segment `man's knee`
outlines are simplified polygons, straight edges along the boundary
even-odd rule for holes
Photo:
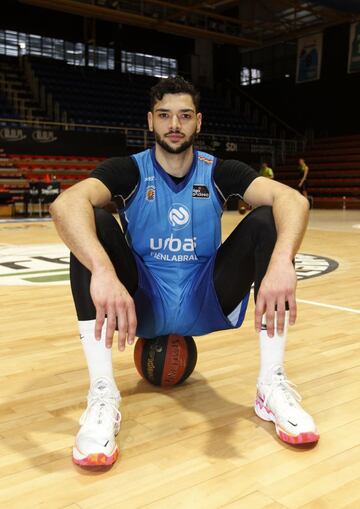
[[[262,206],[257,208],[250,212],[246,218],[246,220],[252,223],[251,225],[254,230],[258,231],[261,235],[265,235],[269,238],[276,240],[277,234],[274,217],[273,215],[273,211],[271,206]]]
[[[110,213],[106,210],[102,208],[96,207],[94,207],[93,212],[94,210],[94,214],[96,226],[102,227],[106,226],[113,225],[116,221],[112,214]]]
[[[94,207],[94,213],[96,230],[97,236],[99,240],[102,244],[106,243],[112,235],[116,232],[116,234],[122,233],[119,224],[111,213],[104,209],[96,207]]]

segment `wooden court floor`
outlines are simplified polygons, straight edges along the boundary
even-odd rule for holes
[[[61,246],[51,222],[0,223],[0,359],[0,502],[2,508],[127,509],[136,508],[159,509],[210,509],[214,508],[241,509],[360,509],[360,211],[312,211],[310,225],[300,251],[304,254],[299,269],[302,275],[298,285],[298,323],[290,329],[286,360],[288,377],[297,384],[305,407],[317,421],[321,439],[316,447],[294,448],[278,441],[272,424],[261,421],[255,416],[252,408],[258,367],[258,341],[253,326],[254,305],[250,304],[245,324],[240,330],[216,333],[196,338],[199,356],[195,372],[185,384],[170,390],[154,388],[140,379],[134,367],[132,347],[121,353],[114,350],[115,373],[122,395],[123,423],[118,437],[121,457],[110,470],[92,472],[75,467],[71,461],[71,449],[88,387],[87,372],[77,331],[73,306],[67,279],[66,251]],[[241,217],[234,211],[224,215],[225,236]]]

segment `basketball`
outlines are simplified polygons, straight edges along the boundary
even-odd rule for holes
[[[187,379],[194,370],[197,360],[197,350],[195,340],[190,336],[184,336],[173,334],[160,336],[150,339],[138,338],[134,350],[134,359],[135,365],[140,375],[149,382],[154,385],[165,387],[181,384]]]

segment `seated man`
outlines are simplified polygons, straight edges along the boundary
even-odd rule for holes
[[[132,344],[136,335],[149,338],[165,334],[202,335],[217,330],[240,327],[245,315],[251,284],[255,283],[255,328],[260,336],[261,363],[254,412],[263,419],[274,422],[278,436],[288,443],[316,442],[319,437],[312,419],[299,404],[299,396],[291,387],[283,368],[287,323],[294,324],[296,317],[296,278],[293,259],[302,239],[308,219],[308,203],[300,194],[281,184],[261,177],[246,164],[232,160],[226,161],[193,149],[194,141],[201,128],[202,115],[199,111],[199,96],[193,86],[180,77],[163,79],[150,90],[149,130],[155,134],[155,147],[132,156],[112,158],[100,164],[90,177],[61,193],[50,209],[60,235],[71,251],[71,285],[79,322],[80,335],[90,375],[88,406],[81,418],[73,454],[74,462],[81,465],[113,464],[119,454],[115,438],[120,426],[119,393],[113,375],[111,350],[114,333],[117,327],[119,351],[124,351],[125,343]],[[221,244],[220,220],[224,203],[232,194],[243,198],[255,208],[234,230],[225,242]],[[113,216],[102,209],[113,199],[118,205],[123,231]]]

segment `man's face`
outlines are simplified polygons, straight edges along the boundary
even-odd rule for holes
[[[148,122],[150,131],[154,132],[156,142],[166,151],[173,154],[179,154],[183,152],[193,145],[196,135],[200,131],[201,123],[201,113],[196,113],[195,107],[192,98],[189,94],[165,94],[162,99],[155,104],[153,111],[148,113]]]

